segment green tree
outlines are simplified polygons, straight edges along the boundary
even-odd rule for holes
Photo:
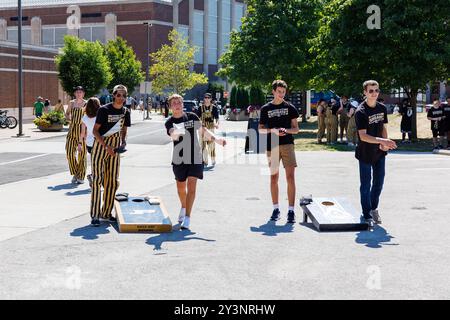
[[[313,73],[311,62],[314,58],[310,52],[311,41],[316,35],[318,24],[317,16],[318,6],[318,0],[286,0],[282,1],[268,0],[247,0],[247,15],[243,20],[241,31],[232,33],[228,51],[221,57],[220,62],[222,67],[217,74],[222,77],[226,77],[240,85],[260,84],[265,85],[276,79],[284,79],[292,89],[306,89]]]
[[[230,107],[234,108],[237,107],[237,87],[235,86],[233,86],[230,93]]]
[[[162,94],[166,91],[170,94],[174,93],[183,94],[188,90],[199,84],[207,84],[208,78],[203,74],[196,73],[189,70],[194,64],[194,58],[195,48],[189,45],[186,40],[176,30],[172,30],[169,34],[168,38],[171,45],[163,45],[161,49],[150,55],[154,63],[150,68],[150,74],[152,78],[152,88],[155,93]]]
[[[61,53],[56,56],[56,66],[63,89],[69,94],[73,95],[73,88],[80,85],[84,87],[86,91],[86,96],[92,96],[98,93],[100,89],[104,88],[108,85],[112,78],[108,61],[100,42],[91,42],[72,36],[64,36],[64,46]]]
[[[118,84],[122,84],[126,86],[131,94],[135,87],[141,83],[144,79],[144,74],[141,70],[142,64],[137,58],[132,48],[128,46],[126,41],[120,37],[115,40],[109,41],[105,46],[105,53],[108,59],[112,74],[112,79],[109,84],[108,89],[112,92],[113,87]]]
[[[259,85],[253,85],[250,87],[249,96],[249,102],[251,105],[260,106],[264,105],[265,103],[265,96],[263,91]]]
[[[413,139],[417,140],[416,111],[416,99],[419,89],[425,89],[428,82],[448,79],[450,58],[450,32],[448,22],[448,14],[444,8],[448,8],[448,0],[439,0],[431,2],[424,0],[384,0],[377,3],[381,10],[381,29],[368,29],[367,22],[369,15],[365,12],[374,1],[366,0],[333,0],[324,5],[318,35],[314,42],[314,50],[319,71],[314,80],[316,89],[329,88],[341,93],[352,94],[362,94],[362,84],[365,80],[374,79],[380,83],[381,89],[388,92],[395,88],[403,88],[414,106],[413,123]]]

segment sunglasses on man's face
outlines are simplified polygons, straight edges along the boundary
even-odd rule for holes
[[[124,98],[128,97],[127,96],[126,94],[117,93],[115,96],[119,98],[123,97]]]
[[[204,97],[204,99],[211,99],[211,97]]]
[[[378,89],[371,89],[367,91],[371,94],[375,92],[378,93],[381,91]]]

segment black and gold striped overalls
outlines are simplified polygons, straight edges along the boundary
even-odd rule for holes
[[[114,156],[109,155],[104,147],[95,139],[92,151],[92,176],[93,180],[91,194],[91,206],[90,210],[91,218],[94,219],[104,218],[106,219],[110,217],[114,204],[115,194],[119,186],[120,155],[116,152]],[[124,123],[124,117],[122,117],[120,125],[120,130],[110,135],[107,132],[103,137],[105,144],[113,149],[118,148],[121,143],[121,133]],[[101,188],[103,185],[103,207],[101,204]]]
[[[214,133],[214,119],[212,111],[213,111],[213,104],[208,107],[201,105],[201,119],[202,125],[210,131]],[[214,163],[216,155],[215,152],[215,145],[214,141],[206,139],[206,137],[202,136],[202,149],[203,161],[207,166],[208,162],[208,157],[209,155]]]
[[[87,162],[86,157],[86,146],[83,140],[82,145],[81,152],[78,152],[78,147],[81,129],[82,118],[85,112],[84,107],[73,107],[74,102],[70,102],[72,103],[71,116],[71,120],[68,133],[66,139],[66,154],[69,166],[70,174],[76,178],[83,181],[86,173]]]

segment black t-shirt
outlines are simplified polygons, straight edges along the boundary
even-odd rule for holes
[[[260,124],[264,125],[267,129],[280,128],[291,129],[291,120],[299,118],[299,114],[296,108],[291,104],[284,101],[280,104],[276,105],[270,102],[265,105],[261,108],[260,117]],[[271,144],[272,138],[274,142],[274,146],[277,146],[276,142],[279,137],[279,143],[279,145],[294,144],[294,139],[291,134],[287,134],[284,136],[277,137],[275,134],[267,134],[267,150],[270,151],[271,149]]]
[[[179,141],[173,141],[174,145],[172,157],[172,165],[189,164],[202,164],[202,157],[201,150],[197,133],[197,130],[201,128],[202,124],[198,116],[194,113],[188,112],[190,113],[183,113],[183,116],[179,118],[170,117],[165,123],[167,134],[170,135],[170,129],[174,128],[177,129],[185,129],[185,134],[180,136]]]
[[[447,123],[450,123],[450,104],[446,103],[447,104],[443,104],[442,107],[444,111],[444,116],[447,117],[443,120]]]
[[[413,112],[413,107],[410,105],[402,105],[400,108],[399,112],[402,116],[402,118],[412,118]]]
[[[379,144],[373,144],[362,141],[359,136],[359,130],[366,129],[367,134],[374,137],[382,137],[383,127],[385,123],[388,123],[386,106],[378,102],[374,108],[370,107],[364,102],[356,109],[355,118],[359,141],[356,148],[355,157],[359,160],[366,163],[374,164],[382,157],[386,155],[387,153],[379,149]]]
[[[97,112],[96,120],[96,124],[101,124],[99,130],[100,136],[109,136],[115,133],[120,131],[121,121],[124,117],[124,126],[129,127],[131,126],[130,112],[127,108],[123,107],[119,109],[114,108],[113,103],[109,103],[99,108]]]
[[[332,113],[333,115],[337,115],[338,111],[340,108],[340,104],[336,103],[334,104],[330,104],[331,110],[332,108]]]
[[[219,113],[218,109],[216,105],[211,105],[208,107],[204,106],[205,110],[211,110],[211,106],[212,107],[212,111],[211,112],[213,119],[219,120]],[[203,106],[200,106],[197,110],[197,112],[196,112],[199,118],[201,118],[202,114],[202,110]],[[212,122],[212,119],[211,120]]]
[[[350,110],[352,107],[351,103],[347,101],[347,103],[343,104],[343,113],[347,114],[351,111]]]
[[[438,108],[432,107],[428,110],[427,117],[434,118],[444,117],[444,109],[441,107]],[[431,120],[431,128],[432,130],[436,130],[440,128],[440,127],[443,122],[443,120]]]

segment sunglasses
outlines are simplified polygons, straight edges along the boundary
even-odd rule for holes
[[[367,91],[371,94],[375,92],[378,93],[381,91],[378,89],[371,89]]]
[[[117,93],[115,96],[119,98],[123,97],[124,98],[128,97],[127,96],[126,94]]]
[[[204,99],[211,99],[211,97],[204,97]]]

